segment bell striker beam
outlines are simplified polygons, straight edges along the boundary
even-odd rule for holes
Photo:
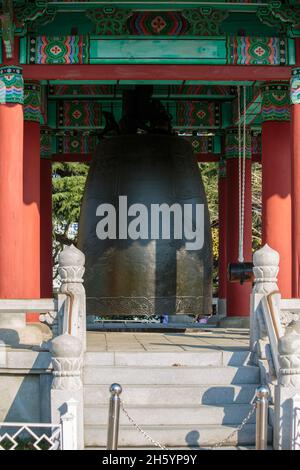
[[[24,298],[40,298],[40,110],[41,90],[39,82],[25,82],[24,89],[24,129],[23,180],[24,218],[26,228],[24,229],[23,240],[24,245],[23,258],[24,266],[30,267],[30,275],[24,277]],[[34,313],[26,314],[26,319],[30,322],[39,320],[39,314]]]
[[[291,84],[291,130],[292,152],[292,251],[293,255],[292,260],[293,291],[292,293],[293,297],[300,298],[300,38],[297,38],[296,57],[297,67],[292,71]]]
[[[220,160],[219,165],[218,194],[219,221],[218,260],[218,315],[226,315],[227,282],[227,211],[227,196],[226,198],[227,189],[226,160]]]
[[[226,130],[226,139],[225,148],[227,164],[227,259],[228,264],[238,262],[239,248],[239,148],[238,129],[235,128]],[[244,214],[244,232],[243,236],[244,256],[245,263],[251,261],[252,257],[252,200],[251,177],[251,134],[247,130],[246,139],[245,185]],[[252,287],[250,282],[246,282],[242,285],[238,282],[233,282],[227,281],[227,317],[242,317],[249,316],[250,310],[250,295]]]
[[[292,266],[291,261],[292,253],[291,246],[292,242],[291,223],[291,155],[290,122],[290,107],[289,84],[281,82],[271,82],[263,85],[262,92],[262,188],[262,244],[267,243],[280,254],[280,270],[278,278],[279,290],[284,298],[290,298],[292,293]]]
[[[22,298],[24,293],[24,269],[30,269],[30,266],[24,267],[23,243],[24,225],[23,213],[24,209],[23,192],[23,104],[24,90],[22,74],[22,70],[19,66],[9,65],[0,67],[0,195],[0,298],[6,299],[15,298]]]

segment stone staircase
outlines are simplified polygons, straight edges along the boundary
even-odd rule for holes
[[[249,352],[244,350],[230,351],[217,350],[206,352],[86,352],[84,375],[84,403],[85,443],[86,447],[106,448],[109,390],[109,385],[115,381],[123,386],[122,398],[129,414],[151,437],[167,447],[178,448],[211,447],[222,441],[234,431],[234,435],[222,445],[227,446],[253,446],[255,442],[255,413],[241,431],[236,430],[251,409],[251,401],[260,382],[259,368],[248,364]],[[137,431],[121,411],[120,421],[119,448],[153,448],[153,444]],[[271,428],[268,433],[271,439]]]

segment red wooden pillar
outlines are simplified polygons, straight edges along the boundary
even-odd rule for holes
[[[40,175],[41,187],[41,216],[40,220],[41,224],[41,264],[40,268],[41,278],[41,298],[51,298],[53,293],[52,282],[52,165],[51,160],[41,158],[41,171]]]
[[[218,315],[226,315],[227,284],[227,189],[226,166],[226,161],[222,160],[219,165],[218,195],[219,223],[219,242],[218,249],[219,251],[218,262]]]
[[[292,275],[293,281],[292,292],[292,296],[298,298],[300,297],[300,39],[297,39],[296,57],[297,67],[292,71],[291,88],[291,100],[292,104],[291,109],[291,133],[292,155]]]
[[[238,135],[237,129],[232,129],[227,131],[226,136],[227,179],[227,259],[228,263],[234,263],[238,262],[239,250],[239,158]],[[249,263],[252,259],[252,200],[251,177],[251,135],[247,131],[247,138],[245,170],[245,187],[244,210],[244,235],[243,239],[244,249],[244,261]],[[227,281],[227,317],[242,317],[249,316],[250,312],[250,295],[252,288],[251,283],[246,282],[242,285],[237,282],[231,282]]]
[[[24,88],[24,143],[23,166],[24,170],[23,185],[24,213],[24,247],[23,258],[24,266],[28,266],[30,275],[25,276],[24,281],[24,298],[40,298],[40,90],[40,85],[36,82],[26,82]],[[39,314],[32,313],[26,315],[27,322],[34,322],[39,320]]]
[[[284,298],[290,298],[292,285],[291,246],[292,241],[291,234],[291,157],[290,124],[289,85],[284,83],[270,83],[263,86],[262,125],[262,228],[263,244],[267,243],[272,248],[279,252],[280,258],[280,267],[278,281],[280,292]]]
[[[30,265],[25,267],[23,260],[23,235],[24,231],[23,206],[23,88],[22,72],[20,67],[12,66],[0,67],[0,83],[1,87],[0,104],[0,298],[22,298],[24,291],[23,281],[26,271],[30,274]]]

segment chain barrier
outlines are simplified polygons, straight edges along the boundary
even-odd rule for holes
[[[135,421],[129,414],[127,410],[125,409],[123,401],[121,399],[120,406],[121,404],[121,409],[126,416],[129,421],[135,428],[139,432],[150,442],[156,447],[158,447],[163,450],[167,450],[167,448],[160,443],[149,436]],[[240,425],[222,441],[218,443],[213,445],[212,448],[217,448],[223,446],[232,437],[237,433],[241,431],[248,422],[255,412],[256,410],[256,400],[252,401],[252,407],[248,414],[244,419]]]
[[[217,448],[222,446],[232,437],[237,433],[241,431],[248,422],[255,412],[256,410],[256,402],[254,402],[253,404],[252,402],[252,407],[248,414],[244,419],[240,425],[222,441],[212,446],[213,448]]]
[[[121,409],[126,416],[129,421],[135,428],[139,432],[149,441],[156,447],[158,447],[163,450],[167,450],[167,448],[160,443],[149,436],[135,421],[129,414],[127,410],[125,409],[123,401],[121,399],[120,406],[121,404]]]
[[[243,420],[240,425],[236,428],[224,439],[216,444],[213,445],[212,448],[222,447],[237,433],[241,431],[249,421],[254,414],[257,409],[258,397],[257,395],[251,400],[252,407],[247,415]],[[120,400],[120,406],[123,413],[124,413],[128,420],[134,427],[137,431],[156,447],[158,447],[163,450],[167,450],[167,448],[162,444],[154,439],[141,428],[130,415],[126,409],[122,400]]]

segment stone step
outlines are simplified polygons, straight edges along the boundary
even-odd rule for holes
[[[201,385],[142,385],[127,385],[123,387],[122,398],[127,405],[164,405],[167,401],[169,405],[214,405],[236,403],[240,403],[245,404],[250,403],[255,394],[256,385],[252,384],[236,385],[221,385],[217,386]],[[107,405],[109,400],[109,385],[86,385],[84,389],[84,401],[86,405]]]
[[[223,446],[251,445],[255,445],[255,424],[246,424],[241,431],[237,431],[237,426],[211,425],[159,426],[143,426],[143,430],[149,434],[154,439],[168,447],[199,447],[212,446],[224,440],[233,432],[233,436],[225,441]],[[152,448],[154,444],[147,440],[144,436],[131,425],[120,426],[119,439],[119,447],[133,447]],[[107,440],[107,426],[85,425],[85,446],[90,447],[105,447]],[[271,444],[272,432],[270,427],[268,430],[268,439]]]
[[[158,406],[154,403],[153,405],[145,406],[125,406],[129,414],[139,426],[151,425],[155,426],[164,425],[177,425],[175,426],[188,425],[193,426],[201,423],[201,425],[215,425],[219,424],[226,425],[231,425],[240,424],[247,416],[252,408],[250,404],[231,404],[220,406],[210,406],[208,405],[179,407],[166,405],[162,406]],[[106,425],[108,421],[108,406],[99,406],[89,405],[84,407],[84,422],[88,425]],[[121,410],[120,419],[121,426],[128,424],[128,419]],[[255,423],[255,411],[248,422]]]
[[[84,384],[110,384],[114,382],[118,382],[123,386],[127,384],[202,384],[216,385],[241,384],[255,384],[259,383],[259,368],[255,366],[245,366],[235,367],[231,366],[223,367],[145,367],[134,367],[118,366],[114,367],[106,366],[85,366],[84,371]]]
[[[220,366],[224,365],[237,366],[244,365],[249,361],[250,353],[248,350],[227,351],[217,350],[204,351],[198,352],[183,351],[175,352],[160,352],[154,351],[149,354],[149,351],[139,352],[87,352],[85,355],[85,364],[89,366],[140,366],[141,364],[146,367],[152,366],[156,366],[160,367],[165,366]]]

